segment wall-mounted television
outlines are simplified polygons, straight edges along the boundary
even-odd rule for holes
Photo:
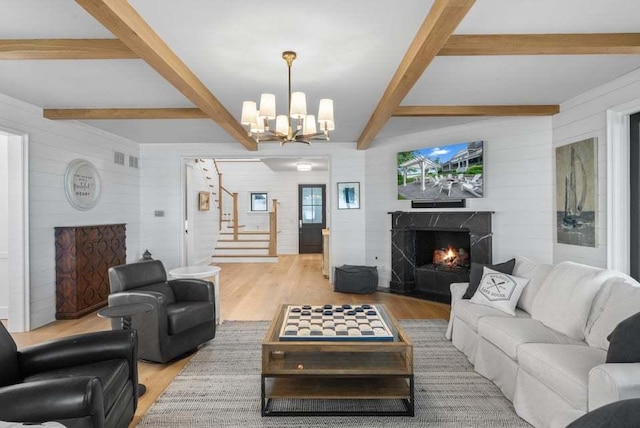
[[[484,176],[483,165],[483,141],[475,141],[421,149],[397,153],[397,179],[398,189],[397,196],[399,200],[448,201],[483,197],[483,180]]]

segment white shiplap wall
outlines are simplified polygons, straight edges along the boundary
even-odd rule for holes
[[[141,154],[144,167],[141,171],[141,241],[143,247],[148,247],[155,258],[162,259],[168,269],[181,265],[182,232],[180,224],[182,216],[181,210],[183,194],[181,173],[184,160],[191,158],[234,158],[320,156],[328,156],[330,160],[330,171],[327,195],[331,202],[335,200],[335,189],[338,181],[361,181],[361,192],[364,192],[364,152],[355,150],[355,143],[332,143],[317,142],[310,146],[290,145],[283,147],[270,143],[262,143],[258,152],[250,152],[235,142],[222,142],[213,144],[146,144],[141,146]],[[332,237],[331,252],[332,266],[344,264],[362,264],[364,260],[365,217],[364,210],[337,210],[336,203],[330,203],[331,211],[329,217]],[[165,217],[158,218],[153,216],[154,210],[165,210]],[[263,185],[251,175],[245,180],[251,180],[257,189]]]
[[[0,132],[0,319],[7,319],[9,298],[8,258],[9,240],[8,234],[9,230],[8,209],[8,159],[8,138]]]
[[[268,230],[269,224],[269,213],[250,213],[250,192],[268,192],[269,210],[271,210],[273,198],[278,200],[278,254],[298,254],[298,184],[323,184],[328,185],[329,177],[328,171],[313,171],[308,172],[288,171],[274,171],[266,165],[260,162],[219,162],[218,166],[223,178],[223,184],[229,191],[238,193],[238,204],[240,224],[245,225],[242,231]],[[327,211],[330,213],[332,199],[327,196]],[[327,223],[331,223],[329,215]]]
[[[527,256],[539,261],[549,263],[552,259],[552,181],[551,118],[528,118],[523,119],[495,119],[433,131],[375,141],[366,152],[366,263],[378,266],[381,286],[388,286],[390,280],[391,254],[390,230],[391,224],[389,211],[448,211],[448,209],[426,210],[413,210],[409,201],[397,200],[396,152],[455,143],[484,140],[484,199],[467,199],[467,208],[451,211],[493,211],[493,262],[501,262],[517,255]]]
[[[140,218],[139,207],[139,170],[113,163],[114,149],[129,155],[139,156],[139,144],[76,122],[50,121],[42,117],[42,109],[0,94],[0,128],[10,133],[29,135],[30,279],[31,329],[55,320],[55,260],[54,227],[114,223],[127,223],[127,261],[138,260],[141,256],[139,249]],[[71,207],[66,199],[63,187],[64,172],[68,163],[76,158],[82,158],[94,163],[102,180],[102,195],[97,205],[89,211],[79,211]]]
[[[562,244],[558,244],[554,235],[554,263],[569,260],[601,267],[607,267],[607,110],[636,100],[640,107],[640,70],[636,70],[613,81],[594,89],[566,102],[561,105],[561,112],[553,117],[553,148],[594,137],[597,138],[598,146],[597,154],[598,172],[596,247],[586,247]],[[554,170],[553,179],[555,186],[555,161],[553,165]],[[554,203],[553,211],[558,210]]]

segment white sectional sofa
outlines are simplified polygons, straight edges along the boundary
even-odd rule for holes
[[[468,358],[478,373],[493,381],[512,402],[518,415],[536,427],[562,427],[591,410],[621,399],[640,397],[640,363],[605,363],[609,344],[607,337],[620,321],[640,311],[640,283],[621,273],[565,261],[554,266],[537,263],[529,259],[517,257],[513,275],[531,279],[519,300],[515,316],[462,299],[468,283],[451,283],[452,307],[447,336]]]

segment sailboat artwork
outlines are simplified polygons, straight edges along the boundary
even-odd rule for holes
[[[595,247],[596,180],[596,138],[585,140],[556,148],[556,172],[557,224],[557,235],[558,243]]]

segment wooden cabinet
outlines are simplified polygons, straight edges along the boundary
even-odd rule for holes
[[[109,292],[108,267],[126,264],[126,224],[110,224],[89,226],[55,227],[56,265],[56,319],[72,319],[77,318],[106,305]]]
[[[330,234],[329,229],[322,229],[323,245],[323,250],[322,271],[323,275],[327,278],[329,278],[330,272],[329,244],[329,240]]]

